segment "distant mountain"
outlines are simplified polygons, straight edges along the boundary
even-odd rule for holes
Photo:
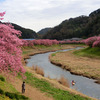
[[[37,33],[39,40],[41,38],[46,34],[48,34],[46,33],[52,29],[53,28],[45,28],[43,29],[42,29],[38,32]]]
[[[22,32],[21,37],[21,38],[26,39],[28,39],[37,38],[38,36],[35,31],[32,31],[34,30],[24,28],[16,24],[12,23],[12,25],[13,25],[15,29],[20,30]]]
[[[24,28],[16,24],[12,23],[11,23],[14,27],[14,29],[19,30],[22,32],[21,37],[19,38],[28,39],[38,38],[38,36],[35,31],[32,31],[34,30]],[[1,21],[0,23],[2,23]],[[5,23],[6,23],[6,22],[5,21]]]
[[[41,35],[44,35],[45,34],[53,28],[45,28],[43,29],[42,29],[38,32],[37,33]]]
[[[83,15],[75,18],[71,18],[62,22],[62,23],[57,26],[56,26],[49,31],[48,30],[47,34],[44,35],[43,38],[48,39],[54,39],[61,40],[75,37],[82,38],[86,38],[91,36],[98,35],[100,34],[100,9],[99,9],[95,11],[93,11],[93,12],[88,15],[90,16],[85,16]]]

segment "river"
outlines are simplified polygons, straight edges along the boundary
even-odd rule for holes
[[[68,80],[70,84],[70,88],[74,89],[84,94],[95,98],[100,99],[100,85],[93,82],[96,80],[91,79],[81,76],[71,74],[70,72],[63,69],[55,65],[51,64],[48,58],[51,53],[54,53],[52,52],[47,52],[49,53],[39,54],[33,56],[32,55],[30,59],[27,59],[27,63],[28,61],[27,65],[28,67],[32,67],[32,65],[36,65],[43,69],[44,71],[45,77],[49,77],[48,76],[53,79],[60,79],[61,76],[64,76],[67,80],[68,78]],[[76,83],[75,86],[71,86],[71,82],[73,79]],[[67,49],[65,50],[59,50],[59,52],[62,51],[60,52],[64,51],[62,52],[72,50],[74,49]],[[80,47],[76,47],[78,48],[74,48],[76,49],[80,49]]]

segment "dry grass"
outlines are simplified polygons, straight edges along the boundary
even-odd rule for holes
[[[73,54],[73,51],[69,51],[65,52],[60,52],[55,54],[57,55],[53,56],[50,56],[50,59],[52,63],[61,65],[61,67],[65,68],[65,69],[70,71],[70,72],[74,74],[81,75],[91,78],[96,78],[94,79],[100,80],[100,59],[91,58],[85,57],[80,57]]]
[[[43,69],[37,66],[34,66],[33,64],[32,69],[32,71],[33,69],[36,73],[41,75],[44,76],[44,72]]]
[[[70,87],[68,80],[63,77],[65,76],[61,76],[61,77],[58,81],[59,83],[67,87]],[[36,73],[41,75],[44,76],[44,72],[43,69],[39,68],[41,67],[35,66],[33,64],[32,69],[32,71],[33,69]],[[46,77],[49,79],[50,79],[50,76]],[[55,80],[57,80],[56,78]]]
[[[49,75],[48,76],[48,77],[46,78],[51,79]]]
[[[58,82],[63,85],[69,87],[70,87],[68,80],[63,77],[65,76],[61,76],[61,77]]]
[[[32,69],[33,70],[35,71],[35,66],[33,64]]]

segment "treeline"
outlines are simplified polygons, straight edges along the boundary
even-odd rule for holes
[[[41,34],[44,35],[45,34],[53,28],[45,28],[43,29],[42,29],[38,32],[37,33],[41,35]]]
[[[70,38],[74,37],[83,38],[87,38],[91,36],[99,35],[100,33],[100,9],[97,10],[89,14],[91,15],[88,16],[80,16],[75,18],[71,18],[68,20],[63,21],[62,23],[57,26],[53,28],[46,34],[41,38],[46,39],[54,39],[61,40]]]
[[[26,39],[30,39],[37,38],[38,37],[35,31],[32,31],[34,30],[24,28],[16,24],[12,23],[12,24],[14,27],[14,29],[19,30],[22,32],[21,37],[19,38]]]
[[[53,28],[48,27],[50,28],[45,28],[40,30],[40,31],[37,32],[38,38],[41,39],[43,35],[48,34],[46,33],[52,29]]]
[[[13,24],[11,25],[15,27],[13,28],[22,32],[22,33],[20,38],[25,39],[31,39],[38,38],[38,36],[36,32],[30,29],[27,29],[20,26],[16,24],[12,23],[9,24]],[[7,24],[7,22],[2,23],[0,20],[0,23],[5,24]]]

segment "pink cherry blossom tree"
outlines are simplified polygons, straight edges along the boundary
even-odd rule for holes
[[[22,44],[22,40],[17,37],[21,35],[21,32],[17,30],[15,30],[13,26],[11,24],[7,23],[4,24],[0,23],[0,72],[2,72],[2,71],[6,73],[10,73],[14,75],[17,75],[19,73],[23,75],[24,72],[25,74],[25,71],[22,65],[21,60],[21,52],[22,54],[20,47]],[[6,12],[2,12],[1,14],[0,12],[0,19],[2,20],[5,13]]]
[[[85,44],[91,47],[92,47],[94,42],[97,40],[97,36],[93,36],[95,37],[89,37],[89,38],[85,40]]]
[[[96,41],[94,42],[92,46],[95,47],[100,47],[100,36],[98,36]]]

